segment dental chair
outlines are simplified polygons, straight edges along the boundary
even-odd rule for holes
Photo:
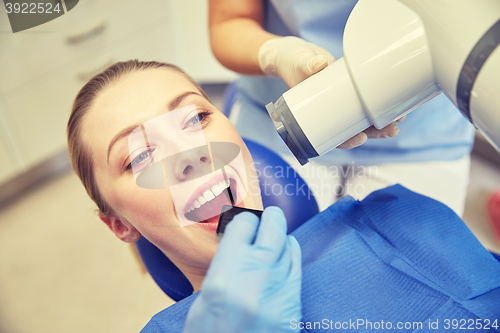
[[[249,140],[244,140],[254,160],[261,188],[263,204],[264,208],[270,206],[278,206],[284,211],[288,225],[288,233],[290,233],[319,212],[317,203],[304,180],[294,172],[291,178],[283,177],[277,178],[265,171],[267,167],[281,167],[285,170],[290,165],[274,152],[261,145]],[[176,302],[193,294],[193,288],[185,276],[159,249],[142,236],[136,245],[142,260],[148,271],[160,288]],[[268,191],[263,191],[264,184],[270,188],[276,183],[283,188],[289,183],[293,183],[304,191],[296,191],[296,195],[288,196],[283,192],[279,195],[274,195]],[[236,86],[233,82],[226,92],[224,113],[228,118],[235,99]],[[500,255],[493,253],[492,254],[500,263]]]
[[[263,205],[264,207],[273,206],[278,206],[284,211],[288,224],[288,233],[290,233],[306,221],[315,215],[319,212],[317,203],[304,180],[297,173],[290,173],[290,178],[282,177],[273,177],[273,172],[265,172],[265,168],[274,167],[282,167],[284,171],[290,166],[277,154],[265,147],[249,140],[244,140],[254,160],[261,188]],[[179,269],[154,245],[148,241],[145,237],[141,237],[136,246],[142,260],[148,271],[160,288],[170,297],[176,302],[192,294],[193,288],[187,279]],[[296,195],[290,196],[283,192],[279,195],[274,195],[263,190],[264,183],[270,189],[277,184],[282,190],[289,182],[305,191],[297,191]],[[263,195],[267,193],[270,195]]]

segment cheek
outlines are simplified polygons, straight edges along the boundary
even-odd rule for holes
[[[239,176],[252,180],[257,179],[253,164],[253,160],[242,138],[229,120],[224,115],[219,115],[215,124],[209,131],[205,131],[206,140],[209,142],[231,142],[237,144],[240,148],[243,158],[243,165],[234,161],[233,164],[236,170],[244,172]],[[211,130],[214,128],[219,129],[224,129],[222,130]]]
[[[175,212],[172,198],[169,190],[151,190],[139,188],[133,180],[125,179],[109,183],[107,187],[103,187],[104,196],[120,218],[124,219],[129,222],[144,236],[159,248],[168,256],[190,266],[207,267],[216,250],[217,246],[213,234],[195,225],[181,227]]]
[[[229,121],[229,120],[226,119],[220,123],[224,124],[217,127],[222,128],[225,130],[218,131],[212,135],[217,137],[217,140],[212,140],[214,141],[218,141],[231,142],[239,144],[243,141],[241,137],[234,127]]]
[[[134,184],[131,186],[117,186],[115,190],[109,194],[109,202],[118,215],[131,223],[142,233],[148,233],[148,229],[155,229],[174,224],[177,220],[175,213],[171,196],[169,190],[153,190],[140,188]]]

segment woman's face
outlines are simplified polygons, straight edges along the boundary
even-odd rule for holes
[[[257,179],[250,154],[238,133],[226,117],[205,99],[197,88],[183,74],[167,68],[140,71],[127,75],[105,89],[98,95],[83,121],[82,136],[84,146],[91,151],[95,180],[101,193],[114,212],[106,221],[118,237],[126,241],[136,241],[141,234],[157,246],[185,272],[195,274],[206,269],[216,250],[215,233],[222,204],[231,204],[229,195],[223,189],[230,185],[233,202],[242,207],[262,209]]]

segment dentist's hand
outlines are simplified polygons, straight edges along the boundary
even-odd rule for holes
[[[323,69],[335,61],[335,58],[326,50],[312,43],[307,42],[300,38],[292,36],[275,38],[268,40],[260,47],[258,56],[259,65],[264,74],[268,76],[274,76],[281,77],[290,88]],[[399,132],[399,128],[394,122],[384,128],[379,130],[372,126],[364,131],[351,138],[336,148],[343,149],[350,149],[361,145],[369,139],[375,139],[390,138],[396,136]],[[402,118],[396,122],[401,122],[404,118]]]
[[[292,319],[301,320],[301,254],[299,245],[294,237],[286,235],[287,226],[283,212],[278,207],[269,207],[263,212],[260,224],[257,216],[251,213],[242,213],[235,216],[232,222],[227,225],[225,232],[202,285],[202,290],[189,311],[184,333],[233,333],[260,332],[264,333],[291,332],[290,323]]]
[[[307,42],[300,38],[292,36],[275,38],[266,41],[260,48],[258,54],[259,65],[264,74],[268,76],[274,76],[281,77],[290,88],[293,87],[305,79],[321,70],[335,61],[335,58],[326,50],[312,43]]]
[[[336,147],[336,148],[341,149],[351,149],[361,145],[367,141],[367,139],[388,139],[396,136],[399,132],[399,128],[396,123],[402,122],[406,116],[401,117],[401,118],[381,129],[380,130],[373,126],[371,126],[362,132],[358,134]]]

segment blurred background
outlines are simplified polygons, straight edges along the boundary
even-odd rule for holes
[[[0,333],[63,332],[138,332],[152,316],[172,303],[147,274],[142,271],[130,247],[118,240],[97,217],[94,206],[71,169],[66,149],[65,129],[72,101],[80,87],[91,77],[116,61],[132,59],[165,61],[178,65],[203,86],[216,106],[222,107],[226,86],[236,79],[236,75],[220,66],[211,53],[208,39],[207,0],[183,0],[81,0],[73,10],[46,24],[13,34],[3,4],[0,0]],[[492,192],[500,189],[500,155],[478,135],[473,151],[470,183],[464,219],[472,231],[489,250],[500,253],[500,242],[487,213],[486,204]]]

